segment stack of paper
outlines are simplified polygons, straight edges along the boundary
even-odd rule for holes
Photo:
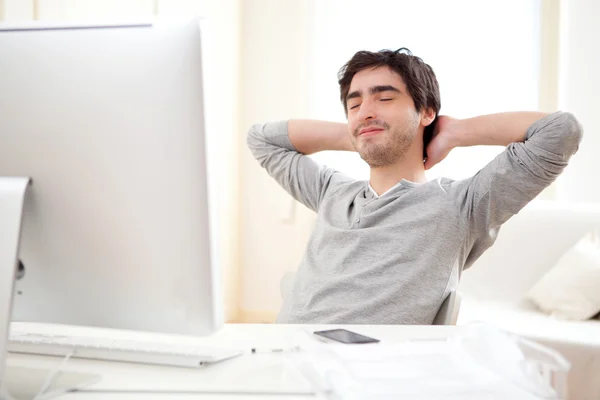
[[[566,395],[566,375],[570,366],[561,356],[553,351],[485,326],[477,325],[468,330],[464,335],[445,340],[415,341],[387,345],[383,343],[360,345],[326,344],[316,343],[299,345],[299,351],[290,354],[289,361],[307,378],[311,381],[318,393],[330,399],[519,399],[525,400],[548,399],[560,399]],[[523,346],[530,346],[527,353],[522,351]],[[539,357],[531,357],[536,351]]]

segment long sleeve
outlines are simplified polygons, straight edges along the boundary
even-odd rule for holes
[[[501,225],[518,212],[554,181],[566,167],[571,156],[577,152],[583,134],[582,127],[572,114],[564,112],[556,112],[537,121],[528,128],[525,141],[510,144],[506,149],[473,177],[463,181],[464,194],[462,207],[470,221],[471,243],[472,247],[465,266],[470,266],[495,239]]]
[[[297,200],[312,210],[317,212],[322,199],[328,189],[336,183],[350,180],[350,178],[332,168],[328,168],[318,163],[311,158],[298,152],[294,147],[289,138],[287,121],[280,121],[253,125],[248,132],[247,143],[253,155],[262,167],[289,193]]]

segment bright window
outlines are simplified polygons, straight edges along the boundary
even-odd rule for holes
[[[316,16],[313,48],[315,53],[311,67],[311,77],[310,118],[346,121],[340,101],[336,75],[338,70],[358,49],[375,51],[385,48],[393,49],[407,47],[434,69],[440,85],[442,108],[440,113],[462,118],[496,112],[538,109],[539,43],[539,0],[487,1],[439,1],[431,0],[417,1],[381,0],[321,0],[316,3]],[[428,179],[443,176],[459,179],[473,175],[504,148],[501,147],[479,146],[455,149],[443,162],[428,172]],[[359,179],[368,179],[369,169],[356,153],[326,152],[313,156],[319,161],[335,167]]]

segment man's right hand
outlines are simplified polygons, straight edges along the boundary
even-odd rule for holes
[[[452,139],[452,133],[453,125],[456,124],[457,119],[447,116],[439,116],[434,130],[432,139],[428,145],[426,151],[427,157],[424,168],[427,170],[442,161],[457,144]]]

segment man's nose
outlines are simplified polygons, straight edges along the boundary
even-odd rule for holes
[[[361,122],[376,118],[376,114],[373,105],[373,103],[369,101],[364,101],[361,105],[359,110],[358,117]]]

